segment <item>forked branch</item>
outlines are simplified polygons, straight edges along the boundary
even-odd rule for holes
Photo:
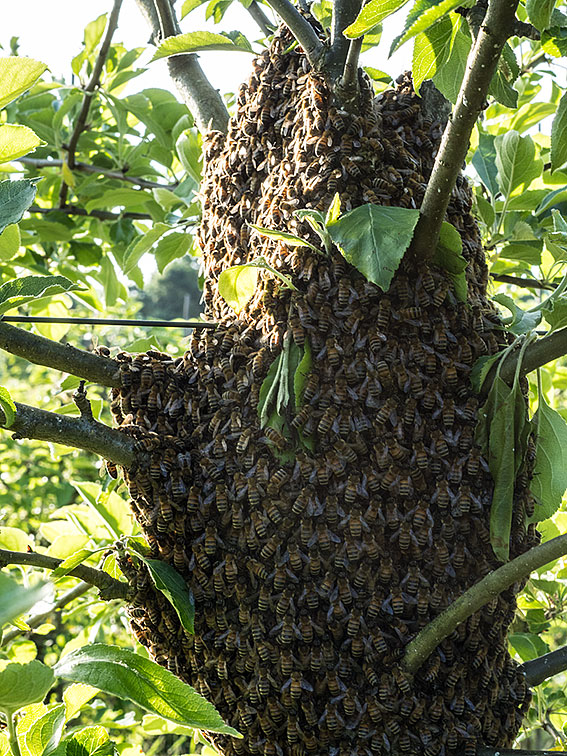
[[[0,409],[0,427],[15,434],[16,438],[25,438],[52,442],[94,453],[116,464],[129,467],[134,463],[134,440],[118,430],[109,427],[87,416],[71,417],[47,411],[16,402],[16,414],[12,424],[6,428],[4,414]]]
[[[434,651],[439,644],[453,632],[455,628],[513,584],[526,578],[531,572],[556,559],[567,554],[567,535],[562,535],[532,549],[500,567],[483,578],[458,598],[443,612],[430,623],[407,645],[402,662],[403,667],[409,674],[414,675]]]
[[[331,33],[331,45],[328,57],[328,67],[332,76],[337,79],[343,73],[343,79],[350,78],[346,70],[346,63],[348,58],[350,68],[354,67],[356,73],[358,69],[358,57],[360,53],[363,37],[351,41],[344,36],[343,32],[356,18],[362,6],[361,0],[334,0],[332,10]]]
[[[431,259],[434,253],[451,194],[467,152],[472,130],[484,106],[491,80],[496,70],[501,53],[515,23],[518,0],[490,0],[485,17],[469,55],[465,74],[454,110],[445,130],[420,210],[421,212],[410,251],[420,261]]]

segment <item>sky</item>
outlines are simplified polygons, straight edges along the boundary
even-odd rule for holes
[[[5,51],[9,53],[9,39],[18,35],[20,43],[19,54],[39,59],[46,63],[54,76],[70,78],[70,59],[81,51],[84,27],[87,23],[112,8],[112,0],[21,0],[5,4],[2,11],[2,28],[0,42]],[[211,82],[223,92],[236,91],[239,85],[250,74],[252,56],[246,53],[224,53],[218,52],[200,53],[200,62]],[[203,30],[221,31],[242,30],[251,41],[261,36],[261,32],[240,3],[233,2],[220,25],[214,26],[205,21],[205,6],[195,10],[181,22],[182,31]],[[149,37],[148,28],[134,0],[124,0],[114,40],[122,42],[127,48],[145,45]],[[385,60],[385,51],[390,44],[383,38],[379,47],[363,56],[365,64],[391,72],[395,76],[410,66],[408,56],[410,49],[404,50],[389,62]],[[171,88],[164,60],[149,64],[147,73],[133,81],[126,93],[149,87]],[[141,64],[148,61],[152,54],[150,50],[141,58]],[[175,6],[181,8],[181,0]]]

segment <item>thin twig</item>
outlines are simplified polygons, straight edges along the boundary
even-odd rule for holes
[[[274,23],[267,17],[257,0],[253,0],[248,6],[247,9],[250,15],[260,28],[266,37],[270,36],[273,32],[275,28]]]
[[[75,157],[77,145],[81,134],[85,129],[92,98],[99,85],[102,72],[110,47],[113,35],[117,27],[122,0],[114,0],[114,4],[109,17],[105,35],[95,62],[90,80],[84,90],[84,95],[80,111],[73,128],[67,151],[67,166],[72,170],[75,166]],[[59,197],[59,207],[65,207],[68,193],[68,184],[63,180],[61,186]]]
[[[3,316],[2,320],[5,322],[18,323],[50,323],[113,326],[159,327],[190,329],[188,328],[203,329],[213,329],[217,328],[218,324],[214,322],[195,320],[183,320],[175,321],[123,319],[70,317],[16,316]]]
[[[513,584],[523,579],[536,569],[567,554],[567,533],[533,548],[490,573],[466,591],[430,623],[407,645],[402,662],[404,669],[411,675],[415,674],[442,641],[453,632],[455,628]]]
[[[288,0],[266,0],[271,8],[278,14],[289,29],[303,50],[313,69],[318,70],[323,63],[324,53],[324,48],[316,32],[307,19],[303,17],[292,3]]]
[[[168,60],[169,73],[183,100],[193,115],[200,132],[205,133],[211,129],[227,133],[229,115],[223,99],[218,90],[214,88],[205,75],[198,61],[198,56],[193,54],[171,56]],[[180,30],[169,0],[148,0],[135,0],[138,6],[151,27],[151,39],[155,44],[167,37],[179,34]]]
[[[557,287],[554,284],[538,280],[537,279],[523,278],[505,274],[498,274],[490,273],[490,276],[496,281],[522,287],[543,290],[553,290]]]
[[[109,461],[127,468],[131,467],[135,459],[134,446],[134,439],[122,432],[88,417],[71,417],[15,402],[16,410],[15,418],[9,427],[5,427],[5,416],[0,408],[0,427],[13,434],[15,438],[25,438],[51,442],[94,453]]]
[[[39,614],[33,615],[26,619],[26,625],[31,629],[29,630],[17,627],[10,631],[6,632],[2,635],[2,646],[13,640],[20,635],[29,633],[46,622],[53,614],[84,594],[93,587],[90,583],[82,581],[79,584],[66,592],[56,601],[50,609]]]
[[[148,180],[138,177],[130,176],[122,171],[115,171],[81,162],[75,162],[73,169],[80,172],[99,175],[135,185],[145,189],[162,188],[172,191],[179,186],[179,182],[169,183],[161,183]],[[60,168],[65,161],[57,159],[39,159],[25,157],[18,159],[18,162],[36,168]]]
[[[120,387],[119,368],[119,363],[110,358],[93,354],[66,344],[59,343],[0,321],[0,348],[10,353],[23,358],[30,362],[59,370],[108,387]]]
[[[567,670],[567,645],[548,653],[537,658],[523,663],[521,666],[526,676],[526,681],[530,687],[536,686],[548,679],[558,674]]]
[[[411,247],[411,254],[421,262],[433,257],[452,191],[469,147],[470,135],[484,106],[489,86],[497,67],[500,55],[516,19],[515,13],[519,0],[490,0],[487,12],[469,56],[466,71],[452,116],[445,129],[441,143],[420,209],[420,216]]]
[[[119,598],[127,599],[129,587],[127,583],[117,580],[104,571],[81,564],[68,571],[68,575],[75,577],[99,589],[101,598],[108,600]],[[42,569],[55,570],[64,560],[33,552],[19,552],[0,549],[0,568],[15,564],[32,566]]]
[[[129,218],[135,220],[153,220],[152,215],[145,213],[129,212],[119,213],[97,210],[88,211],[83,208],[76,205],[67,205],[64,207],[41,207],[36,205],[32,205],[27,212],[41,214],[49,214],[54,212],[61,213],[68,215],[73,215],[90,217],[102,220],[106,220],[115,221],[124,218]]]

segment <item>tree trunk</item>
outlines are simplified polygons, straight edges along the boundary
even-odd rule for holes
[[[184,633],[172,608],[151,587],[147,573],[127,557],[122,564],[138,590],[131,612],[133,630],[156,658],[214,702],[223,717],[246,737],[222,741],[226,754],[439,754],[474,753],[477,744],[510,746],[530,700],[525,681],[507,652],[506,633],[514,614],[517,584],[456,629],[411,680],[402,671],[400,661],[409,640],[460,594],[499,564],[490,546],[489,519],[493,482],[474,439],[478,402],[470,384],[470,368],[478,357],[497,352],[505,340],[498,317],[486,297],[487,271],[465,179],[460,178],[446,217],[460,231],[467,260],[468,303],[458,302],[445,271],[405,259],[386,294],[365,279],[335,250],[328,256],[252,233],[248,223],[289,231],[320,245],[320,241],[293,212],[308,207],[325,212],[338,191],[342,213],[364,203],[419,208],[440,136],[440,126],[425,120],[408,78],[375,99],[370,84],[360,73],[357,113],[342,111],[325,79],[314,72],[285,29],[254,63],[254,74],[238,93],[237,112],[227,136],[215,131],[206,139],[201,242],[205,262],[207,315],[220,321],[217,331],[196,334],[185,357],[174,361],[153,352],[125,362],[112,404],[119,425],[138,439],[136,467],[126,472],[136,512],[155,556],[171,563],[183,574],[195,595],[195,636]],[[303,355],[309,346],[312,363],[302,391],[292,396],[263,429],[258,414],[262,383],[282,351]],[[261,255],[292,280],[298,290],[284,289],[271,274],[264,274],[254,298],[237,318],[217,292],[220,271]],[[510,550],[513,557],[537,543],[537,533],[524,522],[532,510],[528,466],[517,482]]]

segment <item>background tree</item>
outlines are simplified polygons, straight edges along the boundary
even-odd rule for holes
[[[428,3],[412,7],[399,44],[414,38],[414,87],[432,76],[437,88],[456,104],[423,199],[419,220],[401,194],[407,194],[404,179],[394,179],[382,197],[361,197],[378,207],[388,203],[410,211],[396,216],[401,227],[407,217],[409,230],[398,242],[390,266],[396,267],[411,241],[404,274],[411,259],[450,268],[457,300],[465,285],[460,240],[442,223],[449,201],[462,203],[461,214],[465,213],[469,197],[458,174],[471,132],[483,108],[488,91],[498,100],[490,104],[475,132],[471,161],[483,184],[475,190],[475,202],[491,257],[493,278],[538,293],[552,291],[550,298],[500,295],[494,299],[510,311],[507,330],[518,339],[510,344],[496,378],[489,376],[492,385],[485,422],[490,469],[497,491],[491,511],[490,542],[501,562],[507,559],[510,528],[522,529],[513,512],[514,477],[524,458],[518,445],[529,429],[521,411],[520,424],[511,407],[518,406],[519,376],[565,353],[563,327],[563,253],[566,226],[561,214],[565,188],[564,96],[552,80],[544,102],[537,101],[539,82],[551,58],[562,54],[564,15],[554,4],[528,3],[524,5],[494,0],[485,15],[483,4],[467,9],[455,3]],[[200,178],[200,140],[186,109],[161,89],[119,99],[119,87],[138,73],[132,69],[139,51],[126,51],[111,41],[120,5],[117,1],[108,20],[100,18],[89,27],[84,52],[73,61],[75,74],[85,76],[82,90],[64,94],[39,84],[6,108],[8,119],[22,127],[3,126],[6,147],[2,158],[13,161],[36,145],[34,156],[21,161],[32,175],[43,173],[35,205],[30,205],[36,187],[28,180],[3,184],[6,228],[1,238],[4,260],[3,310],[26,304],[33,319],[67,314],[70,306],[104,309],[99,299],[102,286],[107,309],[128,298],[124,275],[137,285],[143,284],[138,262],[151,249],[161,272],[170,261],[185,254],[193,246],[187,229],[195,226],[200,212],[195,196]],[[566,550],[562,538],[527,552],[495,574],[475,588],[476,595],[456,602],[409,645],[401,662],[403,674],[415,674],[445,636],[450,636],[475,610],[494,601],[495,596],[533,571],[540,569],[545,576],[532,581],[521,607],[524,613],[510,642],[524,660],[538,655],[563,639],[559,618],[563,591],[560,571],[552,581],[542,569]],[[342,32],[355,18],[359,9],[341,4],[315,6],[320,22],[331,30],[327,43],[314,26],[286,2],[272,5],[299,42],[311,66],[328,77],[339,103],[338,123],[323,124],[316,138],[327,143],[314,148],[318,157],[334,144],[333,132],[345,131],[339,121],[355,117],[367,83],[356,74],[361,45],[379,36],[378,24],[403,3],[381,3],[369,2],[348,33],[356,40],[348,44]],[[95,423],[82,389],[74,397],[82,417],[74,419],[48,414],[23,405],[12,405],[8,395],[3,400],[7,424],[20,435],[87,449],[128,468],[139,451],[127,436]],[[226,131],[227,116],[225,104],[203,76],[193,52],[204,47],[251,48],[243,37],[206,34],[179,35],[160,44],[157,56],[179,53],[169,59],[170,71],[200,130]],[[565,488],[561,445],[565,435],[564,425],[542,400],[545,391],[553,404],[549,377],[555,376],[555,388],[561,388],[561,368],[546,368],[539,383],[535,475],[531,488],[540,501],[532,520],[554,517],[560,524],[562,512],[555,513]],[[249,234],[244,224],[242,243],[253,250],[267,252],[273,276],[287,244],[309,241],[319,247],[336,242],[365,277],[385,290],[390,286],[380,265],[383,248],[377,260],[368,257],[368,247],[352,246],[354,231],[347,214],[338,218],[312,215],[310,221],[318,234],[307,237],[308,227],[280,222],[273,209],[269,231],[286,228],[302,238],[278,237],[267,243]],[[3,348],[14,355],[125,391],[128,360],[122,359],[122,377],[117,377],[117,363],[104,355],[94,356],[39,339],[4,323],[0,327]],[[93,546],[107,547],[118,532],[132,535],[114,485],[84,482],[74,488],[106,520],[106,534],[84,524],[85,508],[66,512],[74,529],[69,534],[66,522],[50,534],[63,539],[59,545],[69,550],[73,570],[81,560],[97,561]],[[243,321],[258,307],[264,278],[256,295],[249,285],[257,276],[257,268],[233,268],[220,287],[235,308],[243,308]],[[308,200],[306,205],[326,212],[335,190],[339,191],[343,211],[360,202],[360,196],[343,188],[348,175],[337,176],[335,186],[321,161],[321,175],[309,176],[314,190],[326,183],[320,205]],[[546,683],[545,703],[533,717],[554,739],[561,740],[562,718],[554,713],[564,702],[553,683]],[[142,3],[157,36],[170,37],[179,31],[168,3]],[[490,743],[499,735],[482,729],[482,737],[474,730],[453,735],[446,728],[442,741],[424,742],[418,747],[432,753],[443,747],[451,751],[451,736],[477,746],[480,739]],[[201,230],[201,243],[208,246],[208,275],[227,250],[227,226],[222,227],[223,242],[206,234],[206,224]],[[29,73],[17,68],[18,87],[7,90],[7,100],[26,91],[42,71],[32,65]],[[524,133],[554,113],[551,141]],[[467,269],[469,290],[484,287],[482,265],[478,261]],[[48,565],[34,555],[3,554],[6,563]],[[10,552],[25,551],[21,532],[3,530],[3,537],[17,539],[4,544]],[[381,747],[399,747],[396,711]],[[52,486],[53,507],[72,500],[72,488]],[[216,316],[231,317],[211,285],[206,291]],[[256,727],[243,696],[239,704],[241,730]],[[271,25],[261,8],[254,3],[248,7],[266,34]],[[379,237],[385,224],[379,213],[372,213],[369,232]],[[532,334],[543,317],[554,334],[535,340]],[[398,616],[393,594],[384,596],[383,613]],[[52,322],[41,326],[52,340],[65,336]],[[221,141],[218,136],[209,139],[209,163],[213,163]],[[442,109],[426,100],[429,120],[441,117]],[[368,72],[381,91],[386,75],[372,69]],[[293,203],[280,211],[288,221],[302,203]],[[546,520],[543,531],[547,536],[559,534],[553,520]],[[216,4],[209,11],[217,21],[227,7]],[[216,200],[210,174],[203,195]],[[149,348],[150,341],[126,344],[133,351]],[[255,130],[274,116],[256,114]],[[477,381],[477,391],[491,364],[485,361]],[[502,436],[519,438],[515,447],[499,442]],[[243,263],[242,247],[227,262]],[[457,699],[444,703],[450,713],[459,708]],[[21,272],[58,277],[25,279]],[[391,528],[390,542],[395,544],[401,528]],[[114,559],[106,555],[104,567],[116,570]],[[471,45],[473,50],[462,85],[466,57]],[[274,367],[283,364],[276,343]],[[103,590],[111,584],[99,575],[96,579]],[[355,162],[349,173],[356,180],[360,174]],[[78,383],[68,378],[63,389],[73,389]],[[446,457],[442,443],[432,456]],[[298,443],[292,431],[284,446]],[[31,127],[45,144],[41,146],[27,128]],[[287,400],[277,398],[280,416]],[[401,615],[410,620],[410,610],[402,607]],[[401,680],[400,691],[415,683]],[[28,206],[31,213],[16,226]],[[493,352],[505,343],[497,337]],[[70,540],[69,535],[83,537],[82,543]],[[413,591],[402,591],[413,604]],[[507,723],[504,727],[511,734],[516,725]],[[429,608],[428,618],[443,607]],[[181,13],[191,11],[191,4],[185,3]],[[489,412],[491,403],[503,412]],[[207,222],[219,211],[212,207]],[[384,405],[379,396],[376,411]],[[157,519],[158,534],[164,525]],[[128,574],[128,560],[121,563]],[[14,366],[15,378],[22,368]],[[47,745],[41,740],[38,753]]]

